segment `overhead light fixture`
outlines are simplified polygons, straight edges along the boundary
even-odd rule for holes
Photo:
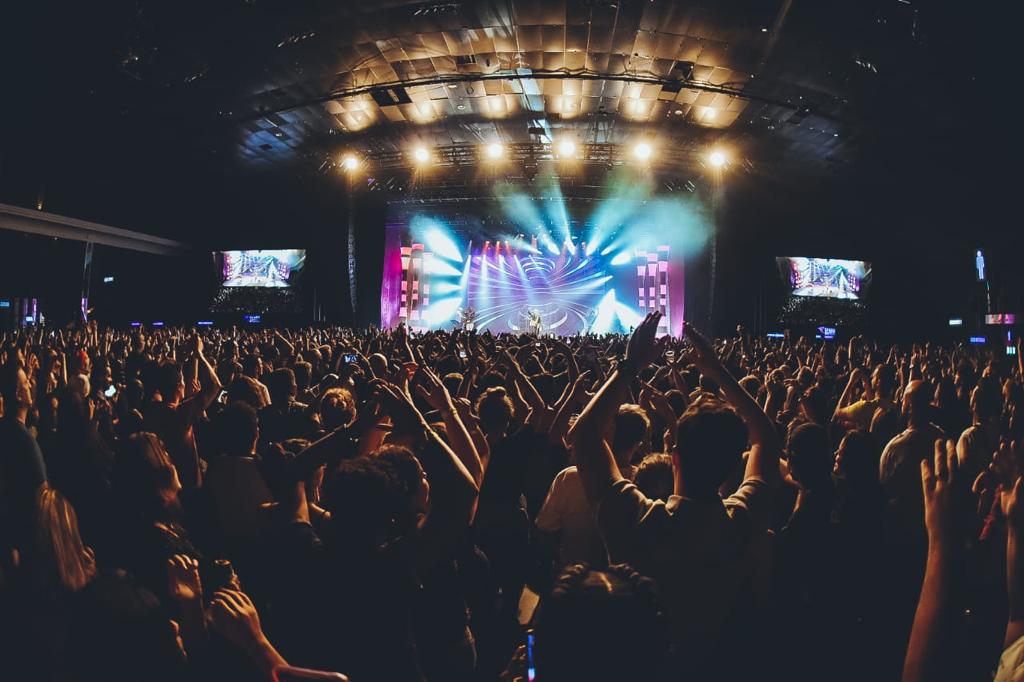
[[[494,160],[501,158],[504,154],[504,147],[500,143],[494,142],[486,145],[485,152],[487,157]]]
[[[557,149],[558,149],[558,155],[562,157],[570,157],[574,155],[576,151],[576,143],[570,139],[564,139],[559,142]]]
[[[343,168],[347,171],[353,171],[357,169],[359,165],[359,161],[354,155],[350,154],[346,154],[342,160],[342,164]]]
[[[424,147],[420,146],[420,147],[415,148],[413,155],[415,160],[420,163],[426,163],[429,159],[429,154],[428,150]]]
[[[708,157],[708,161],[713,168],[721,168],[726,165],[728,159],[725,153],[720,150],[713,150]]]
[[[647,142],[641,142],[636,144],[633,150],[634,156],[641,161],[645,161],[649,159],[652,153],[652,148]]]

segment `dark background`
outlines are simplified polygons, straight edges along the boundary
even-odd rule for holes
[[[251,168],[225,157],[224,147],[192,143],[231,133],[194,112],[233,95],[223,81],[202,83],[188,101],[115,68],[142,3],[39,2],[2,10],[0,66],[4,93],[0,114],[0,202],[26,206],[180,240],[195,247],[195,255],[176,260],[97,247],[93,291],[113,319],[199,319],[213,286],[208,251],[227,248],[307,248],[309,287],[316,291],[326,320],[345,324],[375,322],[387,195],[356,191],[350,198],[339,174],[321,174],[287,164]],[[917,25],[913,44],[885,44],[871,91],[857,101],[860,129],[839,172],[814,169],[788,173],[801,159],[789,158],[772,170],[729,175],[717,222],[719,287],[715,299],[715,329],[721,333],[739,323],[770,328],[785,293],[773,266],[776,255],[812,255],[864,259],[875,265],[868,324],[880,334],[906,338],[945,333],[948,317],[967,316],[979,298],[973,275],[974,248],[987,250],[995,312],[1024,312],[1017,205],[1020,127],[1012,118],[1015,60],[1005,54],[1010,27],[993,3],[936,2],[914,8]],[[0,296],[34,295],[48,300],[46,312],[55,320],[76,307],[83,245],[0,231],[4,267],[0,277]],[[166,32],[200,33],[222,61],[235,69],[248,68],[247,39],[223,34],[207,3],[178,2]],[[358,230],[359,307],[350,309],[345,232],[350,210]],[[830,12],[851,12],[851,3],[796,3],[795,29]],[[696,314],[708,283],[706,262],[690,267],[688,314]],[[856,12],[878,12],[894,3],[859,3]],[[286,3],[260,4],[286,14]],[[116,282],[105,289],[101,277],[110,274]]]

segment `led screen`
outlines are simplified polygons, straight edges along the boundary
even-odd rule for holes
[[[304,264],[306,253],[304,249],[281,249],[277,250],[247,250],[225,251],[216,253],[219,262],[223,287],[248,287],[281,288],[292,286],[297,273],[301,271]]]
[[[871,276],[871,265],[865,261],[807,257],[780,257],[776,259],[780,272],[792,295],[796,296],[859,300],[865,295]]]

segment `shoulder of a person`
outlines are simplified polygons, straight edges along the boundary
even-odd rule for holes
[[[558,473],[555,477],[554,482],[565,481],[574,478],[578,478],[579,475],[577,466],[574,465],[567,467]]]

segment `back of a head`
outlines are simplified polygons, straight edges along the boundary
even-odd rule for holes
[[[592,570],[582,563],[570,567],[560,576],[549,598],[543,602],[536,619],[535,663],[538,682],[568,682],[579,680],[594,682],[655,679],[668,651],[667,628],[653,582],[624,565],[613,565],[604,570]]]
[[[817,386],[811,386],[804,391],[801,400],[801,404],[808,418],[817,424],[822,424],[826,422],[828,417],[828,408],[829,396],[824,388]]]
[[[790,436],[787,449],[790,472],[794,479],[806,489],[815,490],[830,485],[833,466],[833,459],[827,431],[821,426],[813,423],[805,423],[796,428]]]
[[[308,388],[312,379],[313,367],[311,363],[306,361],[295,362],[293,370],[297,387],[300,391]]]
[[[77,516],[70,502],[54,488],[44,487],[39,492],[37,535],[33,550],[28,557],[34,576],[46,581],[53,590],[74,592],[84,587],[95,575],[95,565],[90,554],[86,550],[79,532]]]
[[[869,432],[859,429],[854,429],[846,433],[840,445],[840,456],[837,467],[846,480],[852,484],[859,487],[872,486],[878,483],[880,451],[875,438]]]
[[[415,491],[410,472],[415,465],[411,463],[414,455],[406,448],[385,445],[370,455],[344,461],[325,481],[323,501],[325,508],[332,512],[331,537],[338,549],[364,553],[382,549],[412,530],[415,522],[410,501]]]
[[[172,361],[165,361],[156,367],[149,379],[152,384],[148,386],[151,395],[158,391],[164,401],[169,401],[173,399],[182,381],[182,370],[180,365]]]
[[[476,409],[485,432],[494,433],[504,431],[511,420],[513,410],[513,406],[505,388],[501,387],[495,387],[486,389],[476,402]]]
[[[13,412],[10,406],[23,402],[27,396],[22,395],[23,391],[21,389],[24,375],[20,363],[14,360],[9,360],[0,367],[0,395],[3,399],[5,412]]]
[[[891,398],[895,391],[897,386],[897,375],[895,367],[888,364],[878,366],[876,372],[878,389],[881,395],[887,398]]]
[[[662,453],[655,453],[645,456],[638,466],[634,478],[634,482],[638,489],[648,497],[655,500],[659,499],[665,501],[673,494],[674,478],[670,456]]]
[[[463,380],[463,375],[458,372],[450,372],[443,376],[442,382],[451,395],[453,396],[457,395],[457,391]]]
[[[688,494],[693,497],[707,497],[716,495],[719,487],[742,462],[742,454],[747,445],[748,433],[744,423],[731,407],[717,400],[707,399],[690,406],[676,423],[676,450],[678,454],[680,474],[686,484]]]
[[[329,389],[322,394],[320,401],[320,414],[323,427],[328,430],[351,424],[356,416],[356,405],[354,397],[348,389],[340,387],[335,387]]]
[[[934,393],[934,389],[928,382],[921,380],[910,381],[904,397],[906,415],[912,420],[919,422],[928,421],[931,415],[932,410],[931,405]]]
[[[82,590],[69,626],[65,663],[68,679],[84,681],[102,680],[113,682],[144,680],[159,682],[180,679],[184,668],[184,655],[177,643],[175,631],[157,597],[147,590],[126,578],[100,578]]]
[[[1001,414],[1003,406],[1003,395],[998,380],[992,377],[985,377],[980,380],[972,393],[971,400],[971,407],[978,419],[983,423],[995,418]]]
[[[262,392],[257,382],[249,376],[239,375],[232,381],[227,390],[227,400],[229,404],[237,402],[243,402],[255,409],[259,409],[263,407],[264,400]]]
[[[258,436],[259,430],[259,420],[256,410],[245,402],[237,401],[226,405],[217,416],[214,424],[214,428],[220,448],[223,454],[242,456],[251,456],[254,443]]]
[[[273,404],[277,404],[288,401],[295,396],[297,389],[297,383],[295,374],[293,370],[289,368],[277,368],[267,377],[266,384],[269,393]]]
[[[641,444],[649,438],[650,432],[650,420],[645,410],[637,404],[626,404],[620,405],[614,421],[614,433],[612,441],[613,452],[623,452]]]
[[[116,455],[112,472],[112,484],[113,492],[120,505],[120,511],[126,515],[139,514],[146,516],[156,516],[163,508],[163,492],[172,486],[176,473],[167,451],[157,436],[149,432],[137,432],[121,442]]]

